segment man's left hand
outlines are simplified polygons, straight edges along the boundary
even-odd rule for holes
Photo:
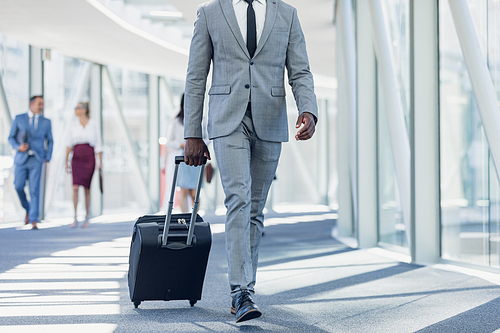
[[[315,122],[314,117],[311,113],[307,112],[303,112],[298,118],[296,124],[296,128],[300,128],[297,133],[295,137],[296,140],[299,141],[307,140],[311,138],[315,132]],[[300,126],[303,125],[302,127]]]

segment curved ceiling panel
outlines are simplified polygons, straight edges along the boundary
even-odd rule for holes
[[[24,0],[0,0],[0,34],[23,41],[37,47],[52,49],[66,55],[102,64],[118,66],[142,72],[159,75],[165,75],[183,78],[186,72],[187,62],[187,49],[177,47],[135,28],[121,19],[114,20],[91,4],[94,1],[78,0],[46,0],[42,1]]]
[[[0,33],[38,47],[52,49],[66,55],[106,65],[113,65],[151,74],[171,76],[184,79],[187,66],[187,47],[174,46],[163,40],[134,27],[110,12],[96,0],[0,0]],[[332,23],[333,9],[331,0],[289,0],[285,1],[297,8],[306,39],[312,72],[318,76],[322,76],[329,82],[335,75],[335,29]],[[191,28],[196,15],[196,7],[205,0],[168,0],[169,4],[173,5],[184,14],[184,18]]]

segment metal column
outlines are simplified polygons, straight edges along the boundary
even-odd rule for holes
[[[89,103],[91,112],[92,119],[97,122],[100,129],[101,137],[103,136],[102,125],[102,65],[94,64],[91,69],[90,76],[90,99]],[[101,193],[99,183],[99,177],[93,177],[91,188],[91,212],[92,216],[97,216],[102,214],[103,208],[103,193]]]
[[[357,219],[357,158],[356,153],[357,149],[356,136],[356,64],[355,60],[356,54],[352,4],[350,0],[341,0],[336,2],[336,18],[338,29],[337,28],[340,49],[338,53],[338,75],[339,79],[338,98],[339,107],[338,114],[338,129],[339,193],[343,193],[339,197],[339,217],[337,224],[339,236],[353,236],[355,232],[355,227]]]
[[[358,0],[356,4],[357,78],[358,146],[358,205],[359,209],[358,226],[358,242],[360,247],[368,248],[376,246],[378,238],[377,222],[378,210],[377,205],[378,201],[377,184],[377,85],[375,53],[373,47],[372,28],[368,0]]]
[[[36,95],[43,95],[44,89],[43,67],[42,54],[42,50],[33,46],[29,46],[29,98]],[[43,163],[42,167],[40,183],[39,213],[39,220],[43,220],[45,217],[46,187],[47,175],[47,164]]]
[[[154,211],[158,211],[160,208],[160,162],[159,158],[160,146],[158,141],[160,136],[159,129],[159,114],[160,110],[159,99],[159,77],[153,75],[149,75],[149,194]]]
[[[440,224],[439,213],[439,190],[440,186],[439,169],[439,98],[438,27],[438,0],[412,0],[410,10],[412,17],[411,39],[413,44],[411,52],[412,56],[413,85],[411,109],[412,119],[411,123],[412,129],[412,189],[413,219],[412,245],[411,252],[413,261],[421,263],[436,263],[439,259],[439,228]]]

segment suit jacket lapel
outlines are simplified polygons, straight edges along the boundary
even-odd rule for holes
[[[29,137],[32,137],[33,134],[31,130],[30,122],[30,118],[28,113],[25,113],[23,119],[24,117],[25,127],[26,132]]]
[[[234,10],[232,3],[232,0],[220,0],[220,4],[222,9],[223,14],[233,34],[241,48],[250,59],[250,56],[247,47],[245,43],[240,29],[238,23]]]
[[[261,51],[267,40],[272,31],[276,19],[277,11],[277,0],[268,0],[266,7],[266,16],[264,25],[262,33],[259,41],[257,47],[254,57]]]
[[[25,113],[24,115],[24,119],[26,126],[27,124],[27,128],[29,131],[29,117],[28,113]]]

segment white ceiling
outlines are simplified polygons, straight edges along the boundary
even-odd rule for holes
[[[17,39],[38,47],[52,49],[66,55],[102,64],[108,64],[133,69],[141,72],[184,77],[187,60],[186,56],[142,37],[124,28],[92,6],[85,0],[0,0],[0,34]]]
[[[23,41],[37,47],[52,49],[66,55],[102,64],[109,64],[151,74],[166,75],[182,78],[185,76],[187,61],[187,47],[172,47],[155,37],[151,38],[146,34],[133,28],[129,29],[126,24],[117,23],[90,4],[93,0],[0,0],[0,34]],[[311,69],[314,73],[330,77],[335,77],[335,65],[334,56],[335,34],[332,18],[332,0],[289,0],[285,1],[297,8],[308,46]],[[167,0],[184,14],[184,18],[191,24],[195,20],[197,6],[204,0]]]

